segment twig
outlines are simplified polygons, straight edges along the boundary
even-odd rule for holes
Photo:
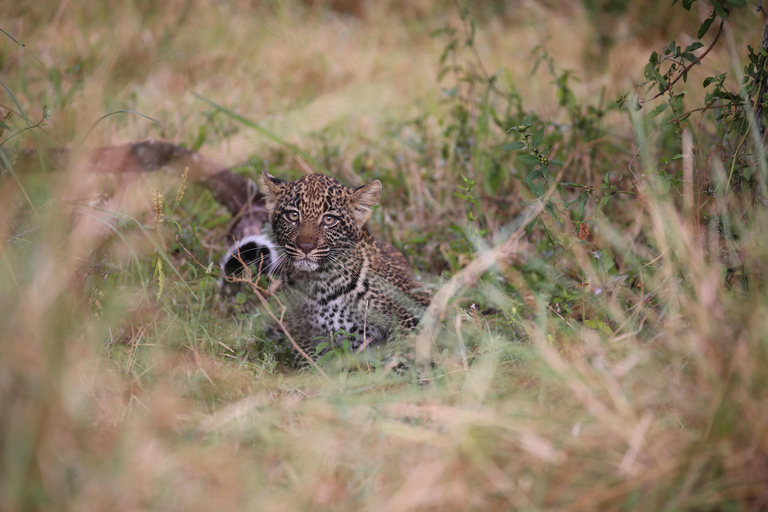
[[[722,109],[727,107],[723,105],[711,105],[707,106],[698,108],[687,111],[671,119],[667,124],[677,124],[681,118],[687,115],[697,112],[704,112],[709,110]]]
[[[671,89],[673,85],[679,81],[682,77],[687,75],[688,71],[697,64],[710,52],[717,42],[723,30],[725,20],[722,19],[717,33],[714,39],[708,48],[694,61],[679,72],[677,78],[670,82],[668,82],[666,87],[654,96],[648,99],[638,100],[638,104],[642,104],[651,101],[661,96]]]
[[[249,284],[259,300],[266,310],[268,314],[276,323],[286,336],[294,348],[302,357],[306,359],[313,368],[330,382],[338,388],[337,384],[333,381],[297,343],[285,326],[282,319],[277,317],[268,305],[267,300],[262,293],[258,285],[251,280],[251,271],[249,266],[241,259],[239,254],[234,256],[242,263],[246,273],[244,277],[223,276],[212,271],[210,273],[216,276],[222,277],[232,282],[241,282]],[[180,247],[201,267],[208,271],[208,267],[202,264],[183,244],[179,242]]]
[[[317,371],[331,383],[338,388],[336,384],[298,344],[288,330],[283,321],[283,314],[279,319],[269,306],[267,300],[264,296],[260,287],[251,279],[252,275],[250,268],[240,260],[244,267],[246,273],[244,277],[226,277],[232,282],[243,282],[249,284],[262,305],[266,310],[268,314],[283,332],[286,336],[295,350]]]
[[[661,129],[657,128],[652,134],[647,137],[645,141],[640,145],[628,165],[629,170],[635,179],[637,179],[637,176],[631,167],[634,162],[639,155],[642,147]]]
[[[474,34],[471,27],[467,28],[469,24],[460,4],[459,4],[458,0],[454,0],[453,3],[459,12],[462,23],[462,29],[464,32],[467,46],[469,46],[475,58],[476,62],[485,78],[490,89],[494,90],[498,94],[502,96],[508,96],[508,94],[502,91],[494,85],[495,81],[495,77],[491,77],[488,72],[478,51],[474,43]]]

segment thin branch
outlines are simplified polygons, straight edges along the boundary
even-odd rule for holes
[[[465,43],[470,49],[475,58],[476,63],[479,67],[489,87],[498,94],[504,97],[509,95],[495,86],[495,76],[493,77],[489,74],[477,49],[474,40],[474,35],[471,24],[467,21],[468,13],[466,16],[458,0],[454,0],[453,2],[460,15],[462,29],[465,36]]]
[[[696,112],[703,112],[707,111],[727,108],[727,105],[711,105],[709,106],[692,109],[672,118],[668,123],[669,124],[677,123],[684,117],[688,115],[692,114]]]
[[[643,146],[652,138],[658,133],[661,128],[659,127],[644,140],[637,149],[634,155],[628,165],[628,168],[633,177],[637,180],[638,178],[634,171],[632,169],[632,165],[637,158],[639,156]]]
[[[649,99],[638,100],[638,104],[642,104],[651,101],[661,96],[670,90],[682,77],[687,75],[688,71],[694,66],[701,62],[701,61],[712,49],[718,41],[723,29],[725,20],[722,19],[718,31],[714,39],[708,48],[694,61],[679,72],[677,78],[670,82],[668,82],[666,87],[661,91]]]

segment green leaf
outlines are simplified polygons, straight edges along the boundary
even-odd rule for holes
[[[679,93],[681,94],[676,95],[671,98],[669,102],[673,109],[677,111],[678,111],[682,110],[684,93]]]
[[[524,180],[533,194],[538,198],[542,196],[546,191],[546,187],[542,185],[537,183],[536,180],[543,177],[543,173],[540,169],[536,169],[528,174]]]
[[[556,209],[554,204],[550,201],[545,205],[545,211],[546,211],[554,218],[559,222],[563,222],[562,221],[558,212]]]
[[[713,15],[705,20],[700,27],[696,36],[700,39],[707,33],[710,27],[714,20],[714,13]]]
[[[540,162],[539,158],[532,155],[526,155],[528,154],[524,155],[520,155],[518,158],[523,162],[529,164],[535,165],[540,163]]]
[[[669,105],[668,103],[662,103],[652,110],[649,114],[645,116],[644,120],[647,121],[654,118],[663,112]]]
[[[728,14],[719,3],[718,1],[714,1],[713,4],[714,9],[717,14],[722,18],[727,21],[728,21]]]
[[[526,235],[530,235],[530,234],[534,228],[537,221],[538,221],[538,217],[535,218],[535,219],[526,226]]]
[[[613,331],[609,325],[604,322],[599,320],[588,319],[584,321],[584,325],[589,328],[602,332],[605,334],[609,335],[613,334]]]
[[[588,193],[586,191],[579,195],[579,201],[580,207],[577,213],[578,217],[581,219],[585,218],[584,217],[587,202],[589,198],[589,197]]]
[[[315,353],[318,354],[320,353],[328,347],[330,346],[330,343],[326,341],[327,342],[322,342],[318,344],[315,348]]]
[[[581,195],[571,200],[567,201],[563,203],[564,208],[568,209],[571,206],[575,203],[577,203],[580,199]]]
[[[556,159],[549,159],[548,162],[549,165],[556,166],[563,166],[564,164],[564,162],[560,160]]]
[[[657,178],[654,182],[654,186],[657,193],[663,195],[669,192],[671,185],[669,181],[665,179],[661,178]]]
[[[704,46],[701,42],[697,41],[688,46],[685,51],[688,52],[692,52]]]
[[[742,8],[747,7],[747,3],[746,0],[726,0],[726,2],[730,8]]]
[[[445,62],[450,54],[455,50],[456,43],[455,41],[451,41],[444,49],[439,60],[439,65],[442,66]]]
[[[526,177],[526,182],[532,181],[539,178],[543,177],[543,173],[540,169],[536,169],[529,173]]]
[[[539,146],[542,143],[544,134],[544,127],[543,127],[537,131],[534,135],[532,139],[531,146],[535,148]]]
[[[532,122],[533,116],[529,114],[529,115],[526,116],[521,124],[522,124],[522,126],[528,127],[532,126]]]
[[[524,143],[520,141],[516,141],[516,142],[507,143],[500,148],[503,150],[517,150],[526,148],[525,143]]]
[[[247,299],[247,296],[242,292],[238,292],[235,297],[237,304],[241,305],[245,303]]]

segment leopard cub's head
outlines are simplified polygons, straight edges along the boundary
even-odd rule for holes
[[[322,267],[328,259],[340,255],[346,249],[353,249],[363,236],[372,209],[380,197],[382,186],[378,180],[357,188],[347,187],[331,177],[319,174],[308,175],[291,182],[285,182],[263,171],[260,189],[264,195],[272,226],[274,241],[278,246],[282,246],[292,268],[302,272],[313,272]]]

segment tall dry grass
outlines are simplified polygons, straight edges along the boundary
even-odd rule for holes
[[[612,154],[620,174],[641,145],[647,151],[635,162],[641,199],[618,200],[590,224],[592,247],[573,243],[556,268],[583,280],[596,305],[584,302],[582,316],[562,313],[535,287],[529,262],[540,256],[537,241],[518,229],[524,200],[521,187],[505,181],[510,202],[478,192],[488,227],[487,247],[458,245],[450,227],[465,222],[465,205],[455,197],[460,172],[475,172],[447,164],[440,148],[453,144],[445,126],[452,122],[434,80],[444,42],[428,34],[458,16],[445,2],[348,4],[344,2],[267,4],[183,2],[92,5],[74,2],[4,5],[2,26],[44,63],[5,39],[2,80],[34,123],[44,103],[54,108],[48,125],[16,137],[25,144],[91,146],[157,136],[192,145],[226,164],[257,155],[257,163],[295,174],[304,164],[284,146],[216,111],[194,93],[233,110],[304,151],[350,183],[362,172],[387,179],[383,205],[375,214],[375,230],[402,246],[437,296],[423,333],[412,342],[429,363],[400,375],[390,372],[296,372],[279,365],[279,354],[265,348],[263,311],[233,314],[218,299],[214,276],[203,267],[217,256],[226,218],[208,195],[192,187],[176,205],[179,176],[156,175],[117,181],[90,174],[76,160],[65,170],[3,172],[0,189],[0,509],[15,510],[761,510],[768,507],[768,408],[766,404],[766,215],[761,206],[734,222],[738,238],[726,239],[690,211],[699,201],[655,195],[651,175],[662,148],[626,116],[609,120],[620,149]],[[649,30],[649,41],[620,37],[600,69],[592,69],[594,27],[582,8],[571,4],[520,2],[499,11],[490,2],[480,14],[477,47],[488,70],[506,65],[528,108],[545,119],[561,117],[550,80],[542,71],[530,78],[532,47],[543,42],[563,67],[585,71],[573,90],[584,102],[632,88],[658,35]],[[639,260],[640,280],[616,280],[594,260],[596,247],[627,265]],[[564,171],[598,183],[606,152],[576,157]],[[722,164],[698,148],[690,172],[727,180]],[[701,210],[714,218],[739,197],[714,194]],[[162,126],[130,113],[110,116],[85,133],[106,112],[129,109],[163,122]],[[721,50],[706,65],[718,69],[731,64],[731,55]],[[166,193],[161,220],[151,210],[156,190]],[[25,127],[17,111],[5,135]],[[736,46],[752,37],[755,32],[734,33]],[[696,30],[696,26],[670,22],[670,30]],[[549,225],[555,237],[569,235],[566,228]],[[6,91],[2,106],[18,110]]]

